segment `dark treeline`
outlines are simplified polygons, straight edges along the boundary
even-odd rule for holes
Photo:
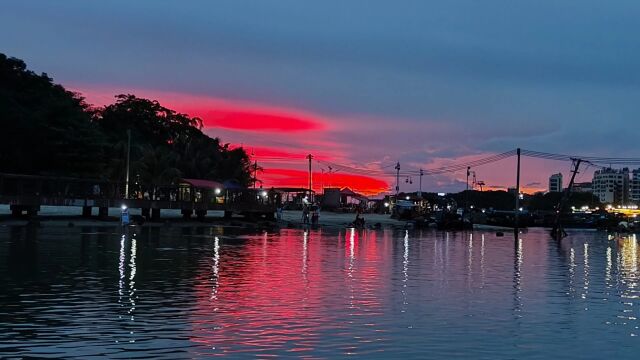
[[[231,180],[245,186],[251,182],[250,160],[243,148],[231,149],[217,138],[211,138],[202,132],[202,120],[164,107],[156,101],[140,98],[129,94],[116,96],[113,104],[98,108],[94,108],[87,104],[81,94],[72,92],[57,84],[45,73],[37,74],[29,70],[23,61],[0,53],[0,172],[11,173],[97,178],[118,182],[124,181],[126,168],[127,130],[131,130],[132,137],[131,166],[132,181],[137,180],[150,185],[172,184],[181,177],[217,180],[222,181]]]

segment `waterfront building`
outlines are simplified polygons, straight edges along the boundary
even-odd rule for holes
[[[561,173],[557,173],[550,176],[549,181],[549,192],[562,192],[563,190],[563,176]]]
[[[640,203],[640,168],[632,171],[632,175],[630,183],[630,200],[635,203]]]
[[[629,200],[629,187],[630,183],[629,178],[629,168],[618,169],[606,168],[594,172],[592,184],[593,194],[598,197],[598,198],[601,203],[612,204],[626,204]]]

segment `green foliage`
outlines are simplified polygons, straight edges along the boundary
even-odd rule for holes
[[[249,157],[243,149],[230,149],[217,138],[212,138],[202,132],[202,120],[164,107],[158,101],[139,98],[130,94],[117,95],[114,103],[98,109],[91,109],[80,95],[68,91],[56,84],[45,74],[38,75],[27,69],[23,61],[0,54],[0,159],[0,172],[93,177],[122,182],[125,177],[127,142],[127,131],[131,130],[132,138],[131,161],[131,177],[138,176],[144,182],[155,185],[175,184],[179,177],[207,179],[220,181],[233,180],[245,186],[251,182]]]
[[[67,91],[60,85],[53,84],[52,79],[45,74],[38,75],[27,69],[23,61],[0,54],[0,133],[0,171],[17,173],[38,174],[91,175],[99,171],[100,164],[95,160],[101,158],[105,139],[101,131],[91,120],[91,112],[83,98],[78,94]]]

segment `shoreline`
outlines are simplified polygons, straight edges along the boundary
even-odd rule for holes
[[[281,220],[269,220],[263,219],[249,220],[242,217],[234,217],[230,219],[224,219],[222,211],[211,211],[202,221],[195,218],[184,219],[179,210],[170,210],[163,210],[160,221],[144,221],[141,227],[196,227],[219,226],[239,228],[305,228],[310,226],[302,223],[302,211],[294,210],[287,210],[283,211]],[[109,208],[108,217],[104,219],[99,219],[96,214],[90,218],[82,217],[81,208],[75,207],[49,206],[42,206],[38,216],[33,218],[15,218],[11,217],[8,205],[0,205],[0,226],[25,226],[31,224],[42,226],[69,227],[76,226],[111,227],[120,226],[120,208]],[[311,227],[316,228],[347,228],[353,221],[356,214],[346,213],[335,213],[326,211],[321,213],[318,224]],[[363,214],[368,228],[405,228],[408,222],[393,219],[387,214]],[[140,209],[130,209],[130,215],[140,215]]]

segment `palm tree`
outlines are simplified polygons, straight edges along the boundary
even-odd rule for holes
[[[142,149],[142,155],[136,164],[136,168],[142,182],[151,189],[152,198],[155,199],[158,186],[175,184],[180,179],[181,175],[180,170],[176,168],[176,156],[166,148],[147,146]]]

